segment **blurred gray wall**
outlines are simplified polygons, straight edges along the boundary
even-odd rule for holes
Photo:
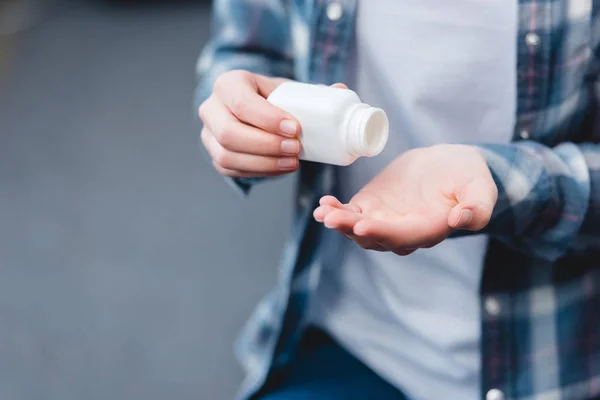
[[[241,200],[211,169],[198,150],[198,128],[191,105],[196,55],[208,37],[209,6],[199,4],[119,10],[94,3],[72,2],[12,41],[9,69],[0,79],[0,400],[232,399],[242,375],[232,355],[232,341],[256,302],[274,284],[280,249],[288,230],[292,180],[288,178],[258,188],[248,200]]]

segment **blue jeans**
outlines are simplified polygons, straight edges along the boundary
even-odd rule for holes
[[[408,400],[399,390],[384,380],[347,352],[322,331],[311,328],[307,330],[297,355],[288,368],[273,375],[268,382],[265,390],[255,400],[402,400]]]

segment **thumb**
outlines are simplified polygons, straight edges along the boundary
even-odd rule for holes
[[[349,89],[347,85],[343,83],[336,83],[331,85],[328,87],[343,89]],[[328,85],[322,84],[318,84],[318,86],[326,87]]]
[[[490,220],[498,195],[498,191],[491,175],[488,176],[478,177],[470,181],[459,193],[457,197],[458,203],[450,212],[448,216],[448,224],[450,228],[457,229],[463,229],[473,231],[479,231],[486,227]]]
[[[332,85],[331,86],[331,87],[336,88],[344,89],[348,89],[348,86],[343,83],[336,83]]]

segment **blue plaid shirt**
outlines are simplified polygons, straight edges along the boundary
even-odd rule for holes
[[[489,393],[502,394],[505,400],[573,400],[600,398],[600,131],[597,120],[600,56],[600,0],[520,0],[517,67],[517,112],[513,143],[504,145],[479,144],[497,184],[500,196],[487,232],[491,238],[481,285],[482,399]],[[209,96],[215,77],[228,70],[243,69],[267,75],[287,77],[300,81],[330,84],[342,79],[358,0],[214,0],[214,34],[197,64],[200,81],[196,94],[196,106]],[[271,375],[291,359],[306,322],[307,302],[318,283],[321,267],[319,256],[321,226],[311,217],[321,195],[336,194],[336,170],[324,164],[302,163],[291,237],[284,248],[278,285],[255,309],[236,348],[247,373],[239,398],[251,398]],[[246,193],[257,180],[235,180],[234,185]],[[333,1],[343,5],[341,16],[330,8]]]

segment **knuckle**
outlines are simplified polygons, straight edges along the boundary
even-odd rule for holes
[[[217,140],[223,147],[227,148],[231,148],[234,143],[235,143],[236,139],[236,135],[235,128],[231,122],[226,122],[223,126],[219,131],[217,135]]]
[[[243,175],[237,171],[225,169],[222,173],[223,176],[231,178],[241,177]]]
[[[239,118],[244,114],[245,104],[244,97],[238,94],[233,94],[230,101],[229,106],[231,112]]]
[[[204,122],[206,122],[207,114],[208,100],[206,100],[199,106],[198,111],[198,115],[200,119]]]
[[[481,213],[481,217],[479,221],[479,223],[476,223],[474,228],[478,231],[483,229],[490,223],[491,219],[491,214],[484,209]]]
[[[487,225],[490,221],[492,216],[492,212],[494,212],[486,207],[481,207],[481,210],[479,210],[479,214],[481,215],[481,219],[484,224]]]
[[[425,249],[430,249],[434,247],[439,244],[441,240],[440,240],[434,239],[436,240],[431,240],[426,242],[422,245],[419,247]]]
[[[235,177],[236,175],[235,171],[229,170],[222,167],[218,164],[215,162],[213,162],[213,165],[216,171],[220,174],[226,177]]]
[[[220,74],[215,80],[213,87],[213,91],[216,92],[220,92],[226,89],[227,88],[227,84],[230,78],[230,72],[227,72]]]
[[[232,164],[232,160],[231,153],[226,150],[222,148],[220,148],[213,156],[213,160],[221,167],[226,169],[230,169]]]
[[[354,237],[354,241],[361,247],[364,249],[369,250],[373,249],[375,246],[374,242],[370,240],[362,238]]]
[[[206,130],[204,129],[202,129],[200,134],[200,138],[204,146],[206,146],[205,143],[205,142],[207,138]]]
[[[499,195],[498,188],[493,179],[492,177],[491,182],[492,198],[493,196],[494,200],[498,200],[497,199]]]
[[[249,73],[251,72],[245,70],[237,69],[238,70],[233,70],[229,71],[229,73],[234,79],[239,80],[247,80],[251,79],[252,73]]]
[[[201,141],[204,147],[210,152],[210,149],[208,143],[210,134],[208,130],[205,128],[204,127],[201,131],[200,136]]]
[[[236,175],[234,172],[234,171],[221,168],[219,168],[218,171],[222,176],[227,177],[236,177]]]
[[[213,91],[219,92],[225,90],[230,86],[231,82],[242,80],[246,80],[250,78],[251,74],[250,72],[242,70],[231,70],[223,73],[218,76],[215,81],[213,87]]]

